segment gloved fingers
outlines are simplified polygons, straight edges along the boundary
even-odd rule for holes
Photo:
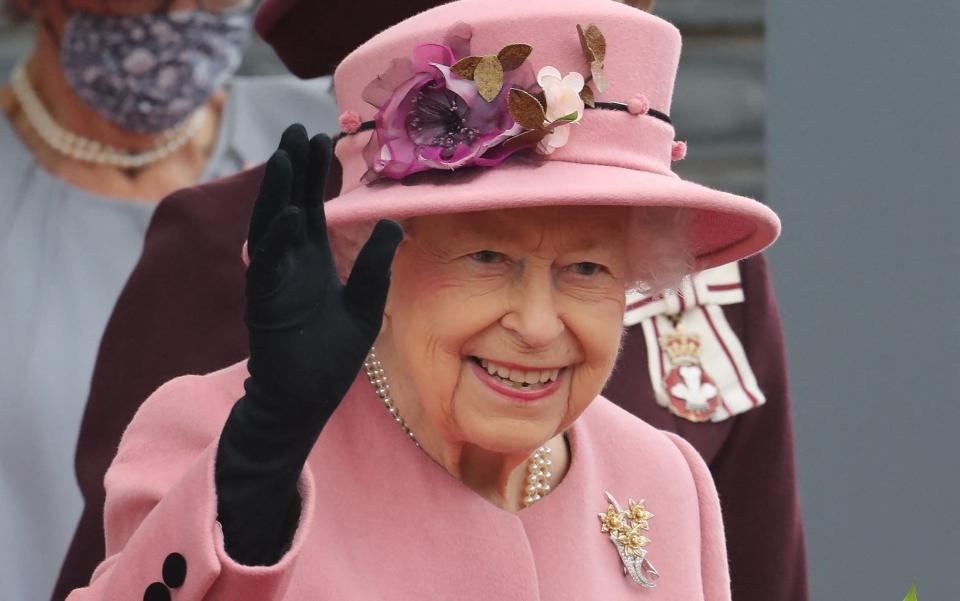
[[[277,149],[267,162],[257,197],[252,210],[247,239],[248,243],[248,249],[256,248],[261,238],[277,214],[290,203],[290,197],[292,181],[292,168],[288,154],[283,149]]]
[[[307,179],[307,193],[305,202],[308,212],[314,208],[323,204],[325,187],[333,157],[333,145],[331,139],[325,134],[317,134],[309,141],[309,163]]]
[[[250,251],[250,264],[246,273],[248,296],[254,297],[268,294],[275,289],[282,275],[283,259],[286,252],[294,244],[303,228],[303,214],[301,208],[294,206],[287,206],[273,219],[258,245]]]
[[[391,265],[395,252],[404,235],[402,227],[396,222],[389,220],[380,220],[374,228],[372,234],[359,253],[344,290],[345,300],[350,311],[368,323],[379,326],[382,320],[382,315],[389,288]]]
[[[308,178],[306,204],[307,235],[314,243],[319,245],[331,256],[325,216],[324,199],[325,183],[330,167],[333,151],[331,139],[324,134],[320,134],[310,139],[310,157]]]
[[[279,148],[285,151],[289,156],[292,168],[291,203],[303,207],[307,186],[307,178],[309,166],[310,150],[307,132],[302,124],[296,123],[287,127],[282,135]]]

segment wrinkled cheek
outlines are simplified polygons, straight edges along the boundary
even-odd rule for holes
[[[609,332],[600,343],[589,349],[587,361],[574,370],[571,388],[571,410],[575,412],[582,411],[602,390],[612,373],[618,354],[623,328],[618,327]]]
[[[625,329],[623,323],[623,311],[622,304],[611,303],[610,309],[590,322],[594,325],[589,328],[591,335],[591,347],[589,351],[589,356],[593,357],[592,364],[602,371],[612,371],[621,346]]]
[[[459,356],[454,349],[455,344],[438,340],[431,340],[426,343],[427,352],[424,356],[423,363],[419,366],[422,394],[433,407],[434,412],[448,417],[451,411],[451,401],[460,385],[462,368]]]
[[[570,384],[561,423],[561,429],[566,430],[580,415],[589,405],[596,395],[591,393],[592,387],[589,383],[592,379],[589,373],[585,371],[584,366],[574,371],[571,375]]]

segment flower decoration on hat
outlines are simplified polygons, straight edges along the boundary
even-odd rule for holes
[[[461,22],[452,28],[443,42],[416,45],[410,58],[394,59],[387,71],[376,78],[363,90],[362,99],[378,109],[373,122],[358,124],[355,112],[347,111],[340,117],[344,136],[372,129],[376,130],[363,152],[368,168],[363,180],[368,183],[381,178],[399,180],[415,173],[432,170],[453,170],[466,166],[494,167],[518,151],[532,149],[540,155],[549,155],[569,142],[573,125],[580,123],[587,107],[628,110],[624,103],[596,103],[594,87],[601,93],[610,85],[603,71],[607,42],[597,25],[576,26],[585,59],[591,72],[586,76],[576,71],[563,74],[554,66],[543,66],[535,76],[527,59],[535,49],[527,43],[506,44],[494,54],[474,55],[470,51],[471,28]]]
[[[520,147],[506,148],[502,143],[522,131],[511,115],[501,93],[502,86],[528,85],[532,77],[518,67],[526,61],[524,53],[506,49],[499,56],[486,56],[466,62],[457,60],[454,47],[464,48],[463,38],[455,37],[446,44],[420,44],[414,50],[412,59],[395,59],[388,71],[369,84],[363,93],[363,99],[380,109],[375,116],[376,133],[365,151],[369,169],[364,179],[370,181],[382,177],[400,179],[417,172],[437,169],[452,170],[467,165],[496,166]]]
[[[538,152],[547,155],[566,144],[569,137],[569,130],[560,126],[580,122],[585,102],[577,95],[583,88],[583,77],[578,73],[571,73],[561,80],[559,71],[553,67],[544,67],[538,76],[538,81],[544,89],[542,96],[546,99],[550,93],[554,101],[544,108],[544,103],[531,93],[515,88],[510,90],[508,102],[510,113],[516,121],[525,131],[505,141],[504,146],[508,148],[520,148],[536,144]]]
[[[585,31],[578,23],[577,28],[580,39],[581,47],[589,65],[591,70],[591,76],[599,92],[604,92],[608,85],[608,81],[603,71],[607,45],[605,38],[599,28],[595,25],[589,25]]]
[[[538,83],[542,88],[546,99],[545,118],[545,126],[554,123],[565,125],[579,123],[586,105],[580,95],[585,85],[584,77],[579,73],[573,71],[562,77],[559,71],[555,67],[548,66],[541,69],[538,75]],[[565,145],[569,139],[570,129],[566,127],[552,127],[539,142],[536,150],[543,154],[550,154],[555,150]]]

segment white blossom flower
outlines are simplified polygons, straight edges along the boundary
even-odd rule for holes
[[[568,125],[561,125],[549,133],[538,142],[537,150],[539,153],[547,155],[564,146],[567,142],[569,138],[570,130]]]
[[[538,72],[537,81],[543,90],[546,101],[545,113],[546,119],[546,125],[560,119],[567,119],[569,124],[578,123],[582,117],[585,106],[580,94],[585,84],[583,76],[576,72],[571,72],[563,77],[557,68],[550,66],[545,66]],[[549,154],[567,143],[570,133],[568,125],[559,125],[542,139],[538,145],[537,150],[543,154]]]
[[[573,71],[562,77],[558,69],[548,66],[540,70],[537,77],[537,82],[543,89],[546,99],[546,117],[549,122],[574,114],[577,116],[570,122],[577,122],[581,119],[585,106],[580,94],[585,84],[584,77],[579,73]]]

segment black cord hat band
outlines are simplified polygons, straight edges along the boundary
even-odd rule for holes
[[[593,107],[587,106],[586,108],[590,108],[610,110],[615,110],[629,112],[628,104],[620,102],[595,102]],[[648,108],[645,113],[650,116],[672,125],[672,120],[667,114],[652,108]]]
[[[612,110],[630,112],[627,104],[620,102],[595,102],[593,107],[588,105],[584,108],[591,109]],[[358,133],[375,129],[377,123],[373,120],[361,122],[359,127],[354,131],[349,133],[340,131],[333,139],[334,144],[344,137]],[[672,125],[672,121],[668,115],[655,109],[649,108],[645,114]]]

